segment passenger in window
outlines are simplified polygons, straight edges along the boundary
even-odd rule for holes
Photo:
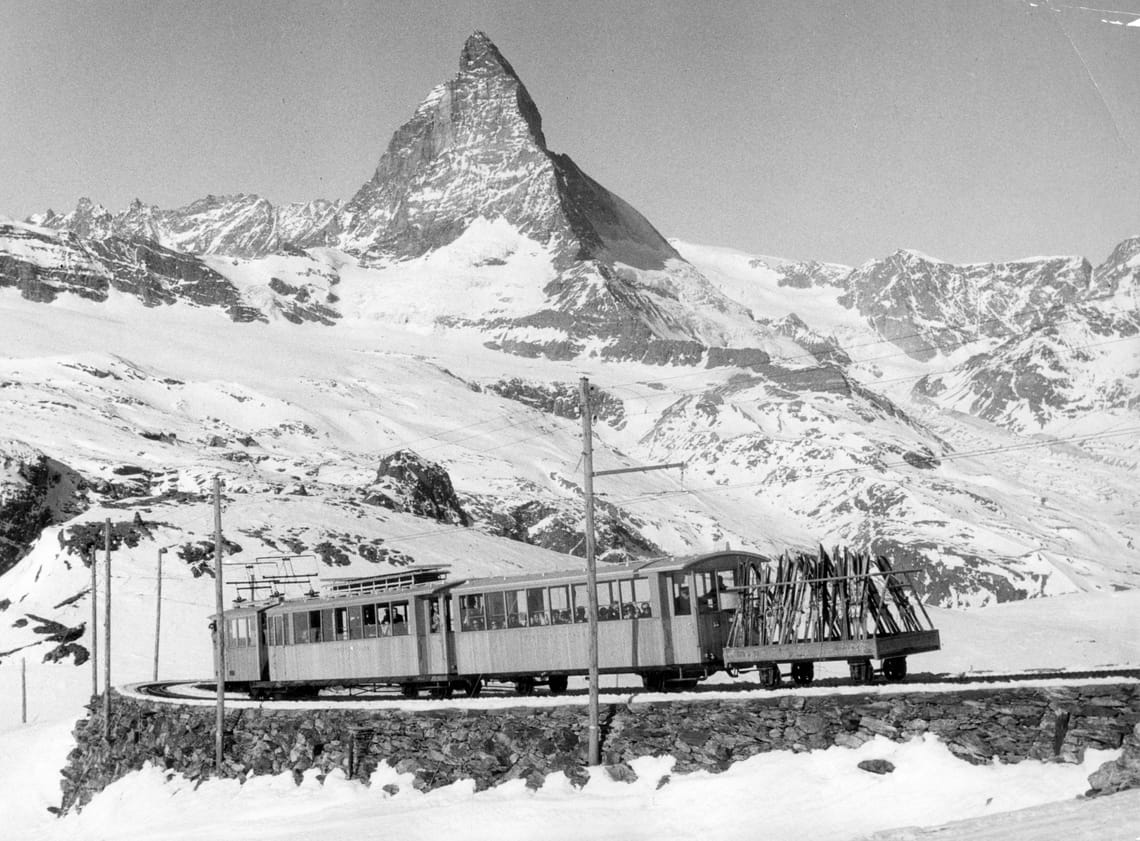
[[[652,616],[651,608],[649,602],[643,601],[638,604],[638,614],[639,618],[648,618]]]
[[[430,629],[433,633],[438,631],[440,627],[440,619],[438,609],[435,603],[432,603],[430,607]]]
[[[679,590],[674,600],[674,615],[687,615],[691,613],[691,604],[689,596],[689,591],[687,586],[682,586]]]
[[[634,604],[628,602],[622,604],[621,611],[621,615],[623,619],[633,619],[637,618],[637,610]]]
[[[387,636],[391,635],[392,628],[391,627],[391,621],[389,612],[386,608],[382,615],[380,623],[380,636]]]
[[[543,626],[547,624],[547,618],[545,613],[541,611],[536,611],[531,613],[530,618],[530,624],[533,626]]]
[[[587,610],[583,605],[576,608],[574,621],[577,623],[586,622],[588,621]]]

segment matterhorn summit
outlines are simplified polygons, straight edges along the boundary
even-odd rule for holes
[[[623,263],[639,269],[659,269],[679,255],[641,214],[583,173],[568,156],[549,151],[537,107],[510,63],[483,32],[469,36],[461,52],[458,76],[432,90],[407,123],[395,133],[373,176],[347,204],[340,219],[340,246],[369,256],[416,257],[455,240],[476,218],[505,219],[530,238],[556,247],[565,264],[584,258]]]

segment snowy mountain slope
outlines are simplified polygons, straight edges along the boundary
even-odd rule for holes
[[[111,236],[150,240],[166,248],[191,254],[216,254],[233,257],[257,258],[294,246],[325,243],[321,232],[329,225],[340,208],[339,203],[323,200],[274,206],[264,198],[246,194],[227,196],[207,196],[178,209],[166,210],[134,200],[126,210],[115,214],[85,197],[79,199],[74,210],[62,216],[51,210],[28,218],[30,224],[71,233],[84,239],[101,240]]]
[[[456,78],[435,90],[394,136],[372,180],[344,207],[327,203],[274,210],[256,197],[207,198],[170,217],[136,203],[128,236],[116,232],[117,218],[88,202],[54,228],[11,222],[0,228],[0,382],[10,448],[59,465],[86,483],[71,502],[80,507],[200,504],[210,475],[222,474],[229,490],[253,502],[297,497],[320,503],[334,516],[377,517],[379,458],[406,449],[444,468],[473,530],[574,554],[582,552],[576,385],[584,372],[599,386],[598,467],[685,461],[686,472],[618,475],[599,483],[602,550],[612,557],[707,550],[724,543],[763,550],[848,542],[872,547],[923,570],[928,597],[943,604],[971,604],[1080,590],[1135,586],[1138,572],[1134,449],[1120,434],[1131,429],[1136,242],[1127,241],[1098,270],[1070,258],[959,268],[907,251],[853,270],[664,241],[642,216],[547,148],[538,111],[513,69],[484,35],[467,41]],[[1022,357],[997,353],[1060,326],[1044,315],[1057,310],[1118,355],[1067,355],[1066,383],[1039,402],[1021,383],[1037,374]],[[417,551],[343,530],[300,537],[274,522],[251,521],[246,530],[264,546],[323,545],[328,564],[418,561]],[[989,409],[970,391],[992,371],[1012,381]],[[1024,438],[1041,427],[1036,407],[1048,404],[1054,439]],[[13,559],[37,547],[35,528],[23,528]],[[59,523],[38,501],[27,518]],[[428,519],[421,540],[430,542],[440,524]]]

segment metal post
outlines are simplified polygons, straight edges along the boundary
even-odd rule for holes
[[[109,740],[110,730],[111,702],[111,603],[112,599],[111,586],[111,521],[108,517],[105,521],[105,561],[104,594],[105,616],[104,641],[104,662],[103,735],[105,740]]]
[[[224,641],[226,630],[224,613],[223,592],[222,542],[220,487],[220,478],[215,475],[213,483],[215,523],[215,571],[216,618],[216,713],[215,756],[215,770],[220,776],[223,766],[223,751],[225,662]]]
[[[162,581],[162,560],[167,548],[163,547],[158,550],[157,567],[156,602],[156,620],[153,674],[152,680],[157,682],[158,678],[158,672],[160,645],[161,625]]]
[[[580,395],[582,422],[585,511],[585,541],[587,565],[587,580],[589,647],[589,715],[588,734],[589,742],[588,765],[593,766],[600,764],[599,727],[598,622],[593,495],[592,412],[590,402],[590,387],[587,377],[582,377],[580,381]]]
[[[88,549],[89,555],[91,578],[90,588],[91,602],[91,613],[90,634],[92,689],[92,704],[98,696],[98,623],[97,600],[97,553],[93,542]]]

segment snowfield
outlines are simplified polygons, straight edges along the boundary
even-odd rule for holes
[[[1118,752],[1089,751],[1081,766],[1027,762],[976,767],[956,758],[930,735],[901,745],[879,738],[855,750],[838,747],[809,753],[773,752],[741,761],[722,774],[671,775],[672,757],[643,758],[632,764],[639,778],[635,783],[615,782],[599,769],[581,790],[556,773],[536,792],[519,780],[477,794],[470,780],[424,794],[411,788],[411,777],[382,766],[366,786],[333,773],[322,784],[311,773],[298,788],[289,775],[255,778],[245,784],[216,779],[198,785],[153,767],[129,775],[100,794],[82,812],[57,819],[46,810],[59,803],[58,773],[70,748],[70,731],[90,682],[89,668],[55,664],[29,670],[30,723],[19,724],[19,664],[11,657],[0,663],[0,793],[0,816],[7,840],[48,841],[215,838],[223,841],[306,839],[329,833],[367,839],[437,839],[457,832],[470,839],[758,839],[904,839],[930,837],[1038,841],[1042,839],[1133,839],[1140,835],[1140,790],[1088,801],[1076,799],[1087,789],[1087,776]],[[1140,592],[1071,595],[963,612],[938,609],[932,616],[943,632],[944,651],[912,659],[912,684],[929,673],[986,675],[1036,669],[1140,667]],[[142,592],[135,592],[117,633],[116,684],[149,678],[154,616]],[[177,642],[163,662],[160,677],[196,677],[207,673],[210,654],[203,624],[210,598],[202,596],[193,608],[184,604],[178,627],[204,629],[198,637]],[[888,759],[897,770],[878,777],[857,769],[859,760]],[[628,680],[604,676],[602,701],[628,698],[617,692]],[[518,705],[512,698],[449,701],[450,705]],[[583,696],[569,696],[535,703],[585,703]],[[833,690],[817,687],[792,691],[819,695]],[[904,685],[879,688],[881,692],[906,691]],[[722,693],[688,694],[684,697],[718,697]],[[434,702],[409,701],[406,706],[424,706]]]

